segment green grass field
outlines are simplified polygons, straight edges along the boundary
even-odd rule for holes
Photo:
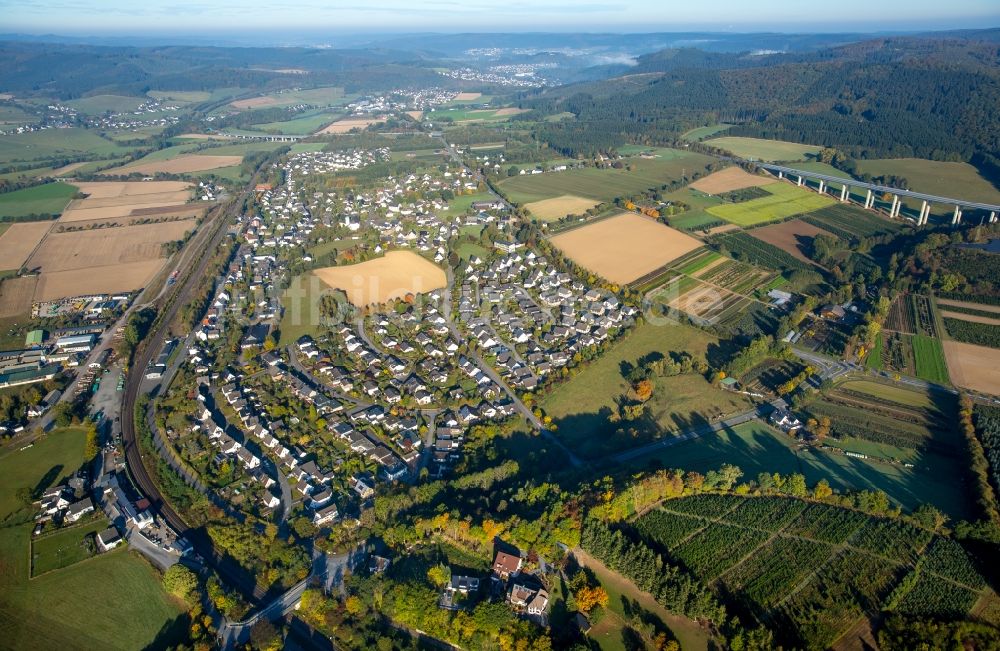
[[[0,194],[0,217],[19,217],[34,214],[60,214],[76,193],[78,188],[66,183],[55,182],[6,193]]]
[[[38,119],[37,117],[16,106],[0,106],[0,126],[16,126],[35,123]]]
[[[963,485],[954,479],[965,473],[960,458],[883,445],[878,448],[886,457],[894,457],[914,464],[914,469],[809,448],[799,449],[794,440],[763,423],[755,421],[677,445],[631,461],[632,466],[645,467],[654,461],[663,467],[706,472],[728,462],[743,469],[744,478],[752,478],[761,473],[802,473],[811,485],[825,478],[837,490],[884,490],[893,502],[911,510],[924,503],[933,504],[956,519],[970,517],[971,511]],[[842,447],[864,453],[872,453],[872,443],[850,439]]]
[[[474,192],[476,193],[460,195],[448,202],[448,213],[451,215],[460,215],[470,210],[472,204],[476,202],[494,200],[495,198],[491,193],[487,192]]]
[[[343,114],[324,111],[310,112],[294,119],[280,122],[271,122],[252,125],[251,130],[272,133],[294,135],[311,135],[338,119]]]
[[[635,170],[589,168],[568,170],[564,172],[512,177],[499,182],[500,188],[515,202],[521,204],[567,195],[572,195],[590,198],[600,201],[608,201],[620,196],[628,195],[665,184],[681,177],[684,172],[690,176],[695,170],[701,170],[713,160],[698,153],[661,149],[658,152],[671,152],[670,157],[663,156],[653,159],[631,158],[626,162]]]
[[[669,432],[696,426],[716,416],[737,413],[750,408],[749,400],[740,395],[715,388],[700,375],[692,374],[656,379],[654,395],[647,403],[647,413],[643,418],[630,422],[610,422],[609,417],[616,406],[616,399],[629,389],[621,371],[622,363],[634,364],[640,358],[653,353],[687,352],[696,358],[704,359],[709,348],[717,345],[718,339],[695,328],[681,325],[655,325],[644,323],[618,342],[606,353],[568,381],[560,385],[540,401],[543,408],[558,426],[557,436],[572,449],[583,456],[593,458],[639,445]]]
[[[875,344],[864,359],[864,365],[866,369],[877,370],[882,370],[883,366],[883,361],[884,343],[883,336],[880,334],[877,339]]]
[[[472,121],[479,122],[483,121],[494,122],[499,122],[508,120],[513,116],[509,114],[503,115],[497,115],[499,108],[495,109],[476,109],[470,108],[457,107],[453,108],[439,108],[431,112],[426,112],[423,117],[424,121],[433,122],[446,118],[456,122],[467,122]]]
[[[0,638],[5,648],[126,649],[165,648],[183,640],[188,621],[182,610],[162,589],[159,574],[142,558],[123,548],[33,579],[28,579],[28,549],[31,524],[0,529],[0,551],[4,559],[4,572],[0,574]]]
[[[926,335],[918,334],[912,337],[911,344],[914,354],[916,373],[918,377],[933,382],[944,384],[948,384],[950,380],[946,362],[940,340]]]
[[[738,225],[746,227],[781,219],[816,210],[837,203],[832,197],[820,195],[787,183],[776,183],[763,188],[772,196],[764,197],[741,203],[725,204],[708,208],[707,212],[712,215]]]
[[[692,129],[682,134],[681,139],[694,142],[714,135],[725,131],[731,128],[732,125],[726,124],[716,124]]]
[[[110,112],[118,112],[133,111],[146,101],[145,97],[110,95],[96,95],[73,100],[66,101],[65,104],[81,112],[93,115],[98,115]]]
[[[96,520],[83,525],[64,528],[43,535],[32,542],[33,567],[31,576],[36,577],[48,572],[67,567],[91,557],[93,555],[84,544],[86,538],[90,537],[92,541],[95,535],[110,526],[103,516]]]
[[[27,161],[86,156],[101,157],[122,156],[133,150],[101,137],[96,132],[80,128],[50,129],[0,137],[0,164],[15,161]]]
[[[55,430],[26,450],[14,449],[5,453],[0,459],[0,520],[25,507],[18,496],[22,489],[28,489],[29,494],[39,494],[44,490],[76,471],[82,465],[85,440],[85,430],[75,429]]]
[[[595,640],[602,651],[627,651],[634,648],[634,642],[626,637],[627,620],[625,600],[639,606],[645,611],[645,616],[659,621],[657,624],[660,629],[667,627],[685,651],[706,651],[709,647],[709,636],[696,622],[669,612],[650,595],[641,591],[630,581],[612,571],[595,559],[589,559],[586,565],[594,574],[600,584],[608,594],[608,604],[602,619],[594,625],[588,636],[591,640]]]
[[[0,647],[13,649],[96,648],[116,649],[163,648],[177,643],[187,624],[181,609],[162,590],[159,575],[146,561],[123,548],[43,575],[29,581],[31,512],[17,495],[23,490],[40,491],[57,483],[78,469],[83,461],[85,431],[78,429],[54,430],[26,450],[13,449],[0,456],[0,519],[15,514],[14,524],[0,528],[0,557],[4,560],[0,577]],[[58,561],[58,556],[46,541],[43,545],[44,559]],[[80,530],[69,530],[75,533],[60,532],[52,542],[58,546]]]
[[[707,145],[727,150],[740,157],[771,162],[784,161],[799,161],[806,160],[808,156],[818,154],[823,148],[819,146],[807,145],[792,142],[743,137],[732,137],[726,136],[705,141]]]
[[[908,387],[866,380],[848,380],[837,385],[838,388],[861,393],[912,408],[925,409],[937,409],[935,403],[925,391],[912,389]]]
[[[828,164],[817,161],[804,161],[802,162],[797,162],[791,167],[807,172],[818,173],[845,179],[846,180],[851,180],[851,175]]]
[[[189,103],[203,102],[209,100],[212,96],[211,92],[203,91],[194,91],[171,90],[167,91],[150,91],[146,94],[155,99],[168,102]]]
[[[906,178],[911,190],[959,199],[989,203],[1000,203],[1000,190],[979,174],[978,170],[970,164],[959,162],[944,162],[910,158],[899,159],[858,160],[858,171],[876,175],[896,175]]]

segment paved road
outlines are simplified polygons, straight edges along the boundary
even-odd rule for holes
[[[347,571],[358,568],[365,557],[365,549],[360,546],[351,551],[335,555],[327,554],[319,550],[313,551],[313,563],[309,576],[261,607],[241,622],[230,622],[224,619],[217,630],[223,651],[228,651],[236,645],[247,641],[253,626],[263,618],[273,620],[280,618],[293,610],[300,600],[303,593],[313,582],[318,581],[323,589],[327,592],[341,586]]]
[[[583,465],[581,459],[560,441],[534,414],[523,402],[493,368],[488,365],[477,352],[471,350],[468,356],[475,361],[478,367],[505,392],[516,408],[541,435],[565,453],[574,467],[579,467]],[[450,266],[446,266],[447,287],[444,294],[442,314],[446,320],[447,326],[458,343],[467,341],[452,317],[451,296],[455,283],[454,273]]]

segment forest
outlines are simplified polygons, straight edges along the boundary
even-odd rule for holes
[[[973,162],[987,177],[996,178],[1000,148],[1000,123],[991,118],[991,109],[1000,99],[1000,75],[995,67],[995,45],[983,41],[893,38],[807,53],[755,57],[674,50],[642,56],[627,85],[619,78],[524,94],[522,105],[545,112],[570,111],[578,120],[541,125],[537,137],[567,155],[588,155],[611,151],[623,142],[650,143],[693,127],[724,121],[736,122],[728,134],[796,141],[838,148],[851,158],[915,157]],[[963,101],[948,101],[952,97],[964,97]],[[637,79],[636,72],[650,73]]]

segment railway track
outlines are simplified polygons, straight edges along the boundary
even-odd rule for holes
[[[246,598],[256,601],[264,596],[255,579],[232,559],[223,555],[217,550],[204,530],[190,527],[164,498],[144,463],[135,424],[136,416],[135,411],[146,369],[162,347],[170,326],[179,310],[191,300],[196,291],[200,289],[213,252],[224,239],[235,216],[251,193],[258,178],[255,174],[242,193],[220,209],[212,221],[205,224],[209,234],[201,238],[195,237],[190,243],[195,264],[169,294],[158,296],[155,302],[162,305],[164,309],[137,350],[123,391],[121,424],[125,457],[129,476],[136,489],[150,501],[152,511],[169,524],[180,536],[184,536],[206,563],[213,567],[227,584],[240,590]],[[143,414],[138,417],[145,419],[147,415]]]

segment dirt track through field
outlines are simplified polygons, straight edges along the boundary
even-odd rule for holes
[[[565,232],[552,238],[551,242],[578,264],[614,283],[625,284],[636,280],[663,266],[669,262],[701,246],[701,242],[693,237],[648,218],[631,213],[623,213],[617,216]]]
[[[947,309],[948,306],[965,308],[997,313],[1000,319],[1000,305],[992,305],[973,302],[939,298],[935,300],[942,309]]]
[[[982,324],[995,325],[1000,325],[1000,314],[995,318],[942,310],[940,315],[945,318],[949,318]]]
[[[959,386],[995,395],[1000,395],[1000,350],[981,346],[953,341],[942,341],[944,351],[950,376],[953,383]]]

